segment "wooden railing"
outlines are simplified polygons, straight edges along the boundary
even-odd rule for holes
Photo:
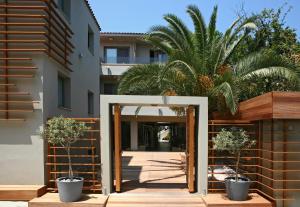
[[[252,122],[237,120],[211,120],[209,123],[209,178],[208,182],[209,186],[209,192],[223,192],[225,187],[223,180],[228,174],[226,170],[234,169],[234,165],[235,157],[229,154],[222,152],[218,152],[213,149],[212,139],[221,129],[235,126],[246,129],[252,137],[257,141],[256,146],[249,150],[244,150],[242,154],[241,166],[242,174],[250,178],[252,182],[250,190],[260,194],[277,204],[288,207],[291,202],[295,202],[296,194],[300,192],[300,161],[299,157],[300,153],[300,142],[294,137],[299,136],[296,132],[295,126],[291,129],[287,123],[292,120],[276,120]]]
[[[83,190],[86,192],[92,192],[96,193],[101,191],[100,172],[100,140],[99,119],[93,118],[73,118],[78,121],[86,123],[87,127],[88,126],[92,128],[86,132],[86,136],[78,140],[71,148],[71,152],[72,166],[74,173],[74,175],[84,177],[84,186]],[[48,145],[47,163],[46,163],[48,175],[48,182],[47,186],[48,191],[53,192],[57,192],[57,188],[55,180],[59,177],[68,175],[68,161],[66,151],[62,146],[56,146]]]
[[[30,93],[24,94],[20,94],[18,87],[22,80],[34,78],[35,71],[39,69],[32,64],[33,56],[38,53],[44,53],[54,60],[66,70],[71,71],[71,67],[70,55],[75,47],[71,42],[71,38],[73,34],[69,26],[65,21],[58,10],[54,0],[5,0],[0,2],[0,121],[4,120],[23,121],[25,113],[33,111],[33,102],[38,102],[31,99]]]

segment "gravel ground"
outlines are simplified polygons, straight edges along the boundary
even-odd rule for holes
[[[20,202],[4,201],[0,201],[0,207],[28,207],[28,203],[26,202]]]

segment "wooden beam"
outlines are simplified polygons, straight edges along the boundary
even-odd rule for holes
[[[194,113],[195,115],[194,107],[192,106],[188,106],[187,111],[187,129],[186,127],[187,132],[188,146],[187,145],[188,151],[188,189],[190,193],[195,192],[195,120]]]
[[[121,112],[120,105],[116,104],[114,106],[114,144],[115,168],[114,167],[115,171],[116,192],[121,192],[121,188],[122,178],[121,174],[122,166],[121,147]]]

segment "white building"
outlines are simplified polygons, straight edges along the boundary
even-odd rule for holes
[[[154,48],[149,44],[143,40],[145,34],[141,33],[119,33],[101,32],[100,37],[101,73],[100,84],[101,87],[100,92],[107,95],[117,94],[118,81],[122,74],[134,65],[156,63],[165,63],[167,60],[167,55],[163,52]],[[127,107],[122,108],[122,134],[123,139],[122,141],[124,150],[158,150],[166,150],[170,147],[170,144],[164,144],[159,142],[158,132],[165,127],[169,127],[173,138],[177,143],[174,150],[182,150],[185,146],[185,142],[183,137],[185,132],[184,125],[185,119],[179,117],[171,110],[167,107],[144,107],[139,110],[138,115],[140,116],[136,116],[137,106]]]
[[[1,18],[1,31],[5,31],[0,34],[1,41],[0,58],[1,65],[0,78],[0,162],[1,169],[0,176],[0,184],[44,184],[46,179],[45,172],[45,162],[46,148],[44,142],[39,135],[42,126],[48,118],[61,114],[67,117],[99,117],[99,82],[100,52],[99,37],[100,27],[93,14],[86,0],[26,1],[9,1],[0,0],[1,4],[8,5],[0,8]],[[20,7],[10,7],[12,3]]]

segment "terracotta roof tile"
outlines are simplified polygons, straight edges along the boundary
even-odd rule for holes
[[[96,18],[94,13],[88,1],[89,0],[85,0],[83,1],[87,4],[86,5],[90,12],[92,16],[100,31],[101,31],[101,28],[99,23]]]

